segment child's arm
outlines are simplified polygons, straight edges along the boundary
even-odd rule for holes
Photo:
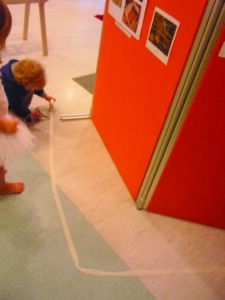
[[[35,90],[34,93],[35,94],[43,98],[49,102],[50,100],[54,100],[55,102],[55,97],[51,96],[46,93],[44,89],[40,89],[42,90]]]

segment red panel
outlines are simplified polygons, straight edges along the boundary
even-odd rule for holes
[[[225,58],[219,58],[218,53],[225,39],[225,28],[224,28],[208,67],[194,100],[193,104],[168,162],[155,192],[148,208],[152,211],[221,228],[225,228],[225,120],[225,91],[224,87],[225,71]]]
[[[97,76],[93,108],[93,121],[119,170],[133,197],[136,198],[166,116],[190,50],[206,4],[208,0],[175,0],[171,1],[165,0],[150,0],[148,4],[140,41],[133,38],[128,38],[115,24],[115,20],[107,13],[105,14]],[[167,67],[160,62],[145,46],[151,20],[155,6],[157,6],[181,22]]]

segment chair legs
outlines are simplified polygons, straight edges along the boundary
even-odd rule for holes
[[[40,2],[39,5],[40,22],[42,38],[43,55],[46,56],[48,55],[47,38],[46,30],[45,13],[44,7],[45,3]]]
[[[43,55],[46,56],[48,55],[47,36],[46,31],[45,12],[44,8],[45,2],[46,1],[40,1],[38,5],[39,5],[40,24],[41,30],[42,41]],[[24,21],[23,39],[26,40],[28,39],[28,29],[29,25],[30,7],[30,1],[28,0],[26,0],[25,6]]]
[[[28,36],[28,28],[29,24],[30,8],[30,1],[28,0],[26,0],[25,7],[24,20],[24,24],[23,39],[26,40],[27,40]]]

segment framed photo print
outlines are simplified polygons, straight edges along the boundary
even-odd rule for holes
[[[167,64],[175,39],[177,31],[180,25],[179,21],[174,18],[156,6],[153,16],[146,44],[146,47],[160,60],[165,64]]]
[[[143,23],[146,8],[147,2],[147,0],[124,0],[123,6],[122,9],[123,10],[122,17],[122,26],[133,36],[137,39],[139,39]]]

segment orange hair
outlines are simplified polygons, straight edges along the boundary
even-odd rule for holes
[[[43,66],[38,61],[31,59],[23,59],[19,61],[13,66],[13,73],[15,77],[16,80],[28,88],[33,89],[41,89],[45,87],[46,81],[45,70]]]

